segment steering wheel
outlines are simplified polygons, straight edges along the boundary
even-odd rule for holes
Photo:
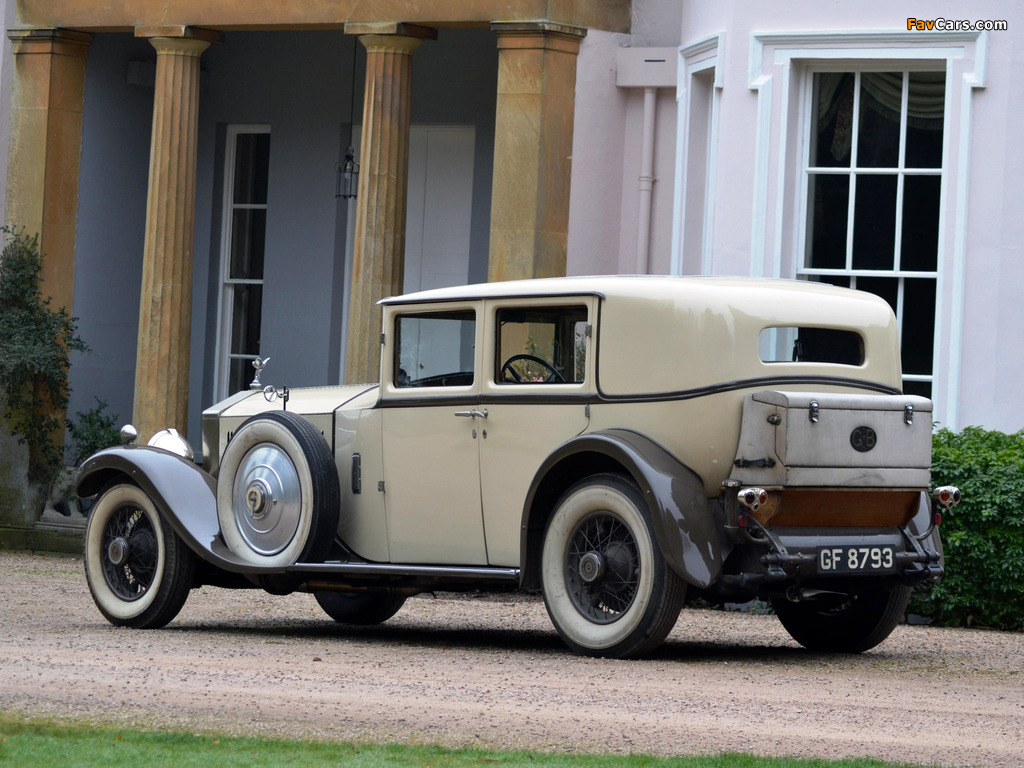
[[[500,370],[499,379],[507,382],[506,373],[510,374],[516,383],[524,383],[522,376],[512,367],[513,363],[523,360],[536,363],[551,372],[542,383],[566,383],[564,377],[549,363],[541,358],[527,354],[517,354],[508,358],[502,365]]]

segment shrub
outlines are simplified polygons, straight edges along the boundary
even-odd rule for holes
[[[1024,430],[1011,435],[970,426],[959,434],[943,429],[933,437],[933,485],[954,484],[964,492],[961,504],[944,514],[941,532],[944,546],[946,575],[927,595],[917,598],[912,610],[931,616],[941,625],[980,626],[1011,630],[1024,629],[1024,519],[1021,514],[1024,491]]]
[[[75,321],[64,308],[52,309],[49,298],[43,299],[39,284],[42,257],[39,252],[39,236],[27,237],[22,231],[2,227],[4,242],[0,263],[0,400],[5,404],[1,415],[14,435],[30,446],[29,480],[38,483],[46,483],[63,464],[63,454],[56,438],[62,432],[62,415],[68,404],[68,367],[71,350],[87,351],[88,347],[77,333]]]
[[[86,458],[97,451],[120,443],[119,430],[116,425],[117,421],[117,414],[106,413],[107,402],[94,396],[96,406],[84,412],[77,412],[74,417],[67,417],[67,430],[72,439],[72,443],[66,451],[66,459],[70,466],[78,466]]]

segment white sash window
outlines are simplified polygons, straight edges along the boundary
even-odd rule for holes
[[[217,360],[217,395],[221,398],[247,388],[254,375],[251,361],[260,355],[261,318],[266,231],[270,133],[269,126],[229,126],[227,131],[221,240],[222,287],[220,309],[220,329]]]
[[[905,71],[821,71],[810,73],[806,83],[810,105],[803,163],[805,220],[804,258],[796,273],[803,277],[871,292],[886,298],[896,314],[901,332],[904,391],[931,397],[935,363],[934,343],[943,170],[943,154],[946,71]]]

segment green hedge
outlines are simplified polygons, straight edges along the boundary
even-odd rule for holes
[[[1024,630],[1024,430],[1011,435],[970,426],[959,434],[943,429],[934,436],[932,478],[934,486],[954,484],[964,492],[961,504],[944,514],[940,530],[944,546],[946,577],[928,593],[916,596],[910,611],[932,617],[936,623],[953,626],[979,626],[1010,630]]]

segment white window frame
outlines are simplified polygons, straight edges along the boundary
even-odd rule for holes
[[[941,199],[933,369],[934,418],[946,426],[957,429],[963,313],[965,298],[966,218],[970,163],[972,90],[986,85],[987,32],[910,32],[899,30],[844,31],[812,30],[789,32],[755,32],[751,34],[747,87],[757,94],[757,124],[750,264],[751,276],[796,277],[796,263],[803,264],[806,221],[802,214],[806,207],[800,193],[806,194],[803,166],[809,105],[806,73],[828,67],[852,71],[872,67],[894,71],[927,69],[929,64],[946,70],[945,134],[942,166],[945,173]]]
[[[684,263],[684,252],[689,250],[687,241],[700,237],[700,274],[713,274],[713,253],[720,101],[723,84],[723,67],[719,66],[725,55],[725,32],[719,32],[682,45],[678,50],[677,73],[677,138],[670,273],[674,275],[682,275],[688,265]],[[710,103],[704,106],[708,114],[705,140],[700,147],[690,137],[690,115],[696,108],[694,101],[697,90],[692,85],[693,78],[710,73],[712,81]],[[694,191],[690,174],[703,174],[703,214],[700,232],[687,232],[684,224],[686,217],[685,213],[692,203],[687,196]]]
[[[905,163],[909,77],[910,72],[946,72],[945,62],[921,61],[901,69],[884,62],[871,61],[866,64],[855,62],[851,65],[835,62],[807,67],[802,74],[800,158],[801,162],[797,223],[794,233],[795,275],[802,278],[829,276],[848,278],[855,289],[858,277],[897,279],[897,294],[895,312],[901,333],[903,328],[905,279],[929,279],[937,283],[940,271],[915,271],[903,269],[901,263],[901,237],[903,221],[904,182],[907,176],[937,176],[940,180],[941,195],[938,214],[939,252],[943,251],[942,236],[946,211],[945,200],[948,175],[945,165],[948,154],[944,149],[941,164],[935,168],[907,170]],[[900,72],[903,77],[901,108],[899,159],[896,167],[877,168],[857,165],[860,130],[853,129],[851,137],[851,161],[848,167],[820,168],[810,163],[810,146],[813,117],[813,83],[815,74],[826,72],[849,72],[855,74],[854,103],[854,125],[857,121],[861,89],[861,74],[873,72]],[[853,267],[853,242],[855,226],[856,184],[858,178],[867,175],[896,175],[897,181],[893,270],[861,269]],[[810,212],[809,207],[810,178],[812,174],[853,177],[853,191],[849,196],[844,266],[840,268],[814,268],[806,265],[809,246]],[[903,372],[903,381],[923,382],[934,386],[938,338],[933,339],[932,371],[927,374]],[[944,137],[949,134],[944,121]]]
[[[264,124],[236,124],[227,126],[225,137],[225,151],[222,181],[223,189],[221,215],[220,254],[220,277],[218,311],[218,331],[215,358],[215,400],[221,400],[234,393],[227,391],[230,372],[230,353],[234,290],[235,285],[264,285],[264,279],[239,279],[230,277],[230,264],[231,260],[233,211],[239,208],[267,210],[268,204],[234,204],[233,199],[237,138],[240,134],[271,134],[271,126]],[[234,357],[253,359],[250,355],[234,355]]]

